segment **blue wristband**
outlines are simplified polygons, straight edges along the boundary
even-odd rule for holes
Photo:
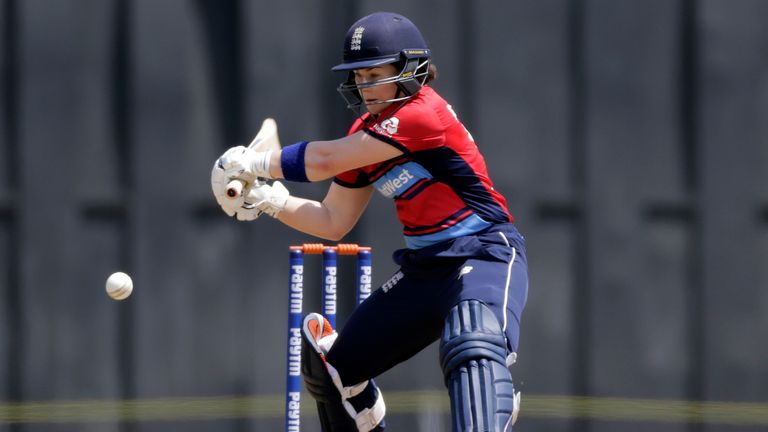
[[[305,163],[304,161],[306,148],[309,143],[306,141],[303,141],[284,147],[281,154],[281,166],[285,180],[297,182],[309,182],[309,181],[306,175]]]

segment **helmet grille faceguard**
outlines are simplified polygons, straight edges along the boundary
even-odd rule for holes
[[[420,90],[427,80],[429,68],[429,58],[419,57],[414,58],[406,58],[402,70],[396,75],[373,82],[357,84],[354,79],[354,74],[351,70],[346,81],[339,85],[337,89],[347,103],[347,107],[355,112],[358,116],[362,116],[368,112],[367,106],[388,103],[403,101],[411,98]],[[399,90],[394,98],[367,103],[363,99],[360,92],[364,89],[393,83],[397,85]]]

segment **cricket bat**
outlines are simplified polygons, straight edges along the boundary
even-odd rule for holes
[[[258,151],[277,150],[281,149],[281,145],[278,138],[276,121],[272,118],[268,118],[263,121],[261,128],[253,140],[249,145],[248,148]],[[232,198],[239,197],[246,185],[245,181],[238,179],[234,179],[227,184],[226,193],[227,197]]]

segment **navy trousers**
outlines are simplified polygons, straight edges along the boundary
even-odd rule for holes
[[[474,235],[463,237],[420,249],[402,249],[395,252],[394,258],[400,269],[353,312],[326,357],[328,362],[336,368],[345,386],[350,386],[375,377],[413,356],[439,338],[448,312],[456,304],[463,300],[473,299],[482,301],[490,307],[503,327],[510,352],[517,352],[521,315],[527,299],[528,277],[524,240],[513,224],[500,224]]]

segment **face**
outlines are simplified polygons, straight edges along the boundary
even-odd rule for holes
[[[395,83],[390,83],[361,89],[360,94],[366,105],[369,112],[375,115],[380,113],[390,106],[391,103],[375,103],[378,102],[395,98],[397,94],[398,88]],[[372,83],[390,77],[396,76],[398,73],[394,65],[388,64],[371,68],[353,70],[355,82],[358,85]]]

